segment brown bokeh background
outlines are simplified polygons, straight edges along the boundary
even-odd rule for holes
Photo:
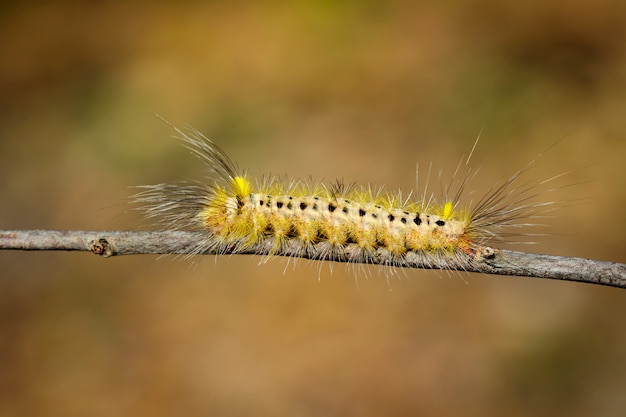
[[[180,147],[154,112],[179,125],[191,124],[215,140],[252,175],[283,174],[301,178],[343,179],[412,189],[416,162],[427,165],[431,161],[448,173],[483,131],[475,161],[481,168],[476,185],[478,189],[506,176],[558,141],[527,178],[531,183],[568,170],[568,187],[547,198],[566,199],[533,251],[625,262],[626,198],[626,8],[621,0],[535,1],[523,2],[475,1],[424,2],[330,1],[259,2],[235,4],[227,2],[22,2],[0,7],[0,229],[138,229],[144,221],[124,203],[132,191],[126,186],[202,177],[204,169]],[[280,258],[261,265],[256,257],[208,257],[199,262],[143,256],[102,259],[89,254],[1,252],[0,257],[0,416],[346,415],[611,416],[626,414],[626,291],[589,285],[519,278],[409,271],[387,278],[373,267],[356,275],[344,267],[300,262],[295,268]]]

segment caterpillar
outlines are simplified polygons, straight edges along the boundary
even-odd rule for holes
[[[210,252],[220,254],[255,253],[268,256],[281,255],[307,259],[385,265],[392,268],[415,264],[442,269],[462,269],[478,256],[489,252],[493,244],[506,241],[516,228],[529,226],[527,219],[536,217],[554,202],[536,202],[536,185],[517,186],[520,177],[535,161],[524,167],[502,182],[495,184],[480,198],[463,206],[462,201],[468,181],[476,174],[468,165],[477,143],[476,141],[468,159],[461,163],[440,197],[427,193],[427,185],[421,198],[404,197],[401,191],[393,193],[380,188],[345,183],[339,180],[329,183],[268,178],[254,181],[230,159],[222,149],[198,131],[190,128],[183,131],[172,126],[187,149],[207,165],[209,173],[206,181],[191,181],[141,186],[134,198],[148,218],[169,230],[192,230],[203,232],[191,254]]]

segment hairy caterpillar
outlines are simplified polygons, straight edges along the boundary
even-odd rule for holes
[[[503,182],[495,185],[480,199],[463,207],[461,201],[467,182],[475,174],[468,166],[471,155],[460,165],[440,198],[426,192],[417,201],[403,197],[401,192],[393,193],[336,181],[330,184],[290,181],[286,184],[275,178],[254,182],[230,160],[223,150],[199,132],[192,129],[185,131],[174,128],[187,148],[206,164],[211,174],[208,183],[187,182],[141,186],[142,190],[134,198],[149,218],[156,218],[158,223],[170,230],[190,229],[204,232],[192,253],[252,253],[268,255],[283,255],[320,260],[378,264],[397,267],[418,263],[427,267],[447,269],[462,269],[476,257],[491,250],[490,245],[497,241],[506,241],[505,237],[515,228],[530,225],[521,220],[535,217],[554,202],[534,202],[535,186],[515,187],[520,177],[534,162],[523,168]]]

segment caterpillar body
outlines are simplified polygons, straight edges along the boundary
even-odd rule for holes
[[[504,241],[508,229],[530,225],[519,220],[533,217],[551,203],[532,202],[534,186],[515,188],[515,184],[528,166],[493,187],[473,204],[463,207],[460,201],[472,172],[465,161],[465,173],[459,177],[460,164],[451,183],[446,188],[441,199],[426,193],[419,199],[404,198],[401,192],[392,193],[366,186],[362,187],[337,181],[330,184],[295,181],[286,183],[276,178],[255,182],[234,164],[221,148],[196,130],[191,129],[184,131],[174,128],[187,148],[207,165],[210,172],[208,182],[187,182],[141,186],[142,190],[133,197],[149,217],[171,230],[189,229],[203,232],[192,253],[253,253],[271,256],[282,255],[319,260],[377,264],[398,267],[418,264],[428,268],[461,269],[476,257],[489,251],[493,241]]]

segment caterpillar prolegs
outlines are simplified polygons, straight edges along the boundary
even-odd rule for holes
[[[183,143],[193,154],[205,163],[210,174],[207,182],[185,182],[144,186],[134,198],[149,218],[155,218],[159,224],[170,230],[193,230],[202,232],[193,253],[214,253],[223,254],[252,253],[270,256],[279,255],[318,260],[376,264],[398,267],[417,264],[438,269],[463,269],[476,257],[492,251],[491,245],[504,239],[515,228],[528,225],[524,220],[535,216],[552,203],[534,202],[535,186],[518,187],[518,180],[532,163],[517,172],[506,180],[496,184],[481,198],[465,206],[461,202],[467,183],[474,173],[469,167],[469,158],[458,166],[452,181],[445,188],[441,197],[426,193],[417,199],[366,186],[359,186],[338,181],[329,184],[298,181],[285,181],[275,178],[254,181],[234,164],[221,148],[195,129],[181,130],[175,128]]]

